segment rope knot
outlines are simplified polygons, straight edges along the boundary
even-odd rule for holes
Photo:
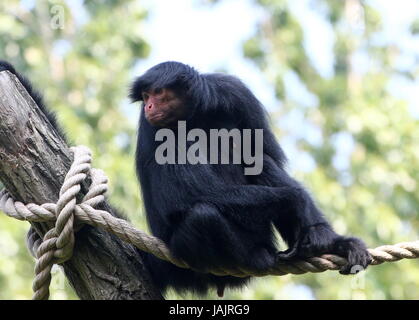
[[[25,205],[19,202],[14,202],[7,191],[0,191],[0,207],[10,216],[20,220],[43,222],[48,221],[54,221],[54,225],[44,236],[42,240],[32,228],[29,232],[27,240],[30,250],[36,259],[35,272],[36,275],[33,283],[34,299],[47,299],[49,295],[49,287],[51,280],[51,271],[54,264],[61,264],[67,261],[72,257],[75,240],[74,234],[80,225],[75,225],[75,215],[77,211],[88,211],[95,208],[98,204],[104,201],[107,190],[107,178],[102,170],[94,169],[91,168],[92,155],[90,150],[84,146],[77,146],[70,149],[73,152],[74,158],[73,162],[65,178],[59,193],[59,198],[56,204],[51,203],[47,203],[40,206],[33,204]],[[88,192],[83,198],[80,203],[77,203],[77,196],[81,189],[81,184],[87,177],[91,177],[91,185]]]

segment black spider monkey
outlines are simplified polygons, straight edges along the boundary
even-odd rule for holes
[[[305,189],[287,174],[284,168],[285,156],[269,127],[265,111],[262,105],[247,87],[237,78],[223,74],[201,74],[187,65],[176,62],[165,62],[151,68],[133,83],[130,96],[133,101],[143,101],[139,127],[136,160],[137,170],[141,185],[148,221],[153,233],[165,241],[174,256],[184,260],[195,269],[204,272],[217,267],[233,268],[238,267],[263,271],[273,266],[279,259],[286,260],[308,257],[324,253],[334,253],[348,258],[348,264],[341,269],[341,273],[348,274],[354,265],[367,266],[372,260],[363,242],[357,238],[341,236],[335,233]],[[156,162],[155,153],[159,143],[155,141],[155,134],[159,128],[173,128],[178,120],[186,120],[187,131],[198,128],[208,133],[212,129],[263,129],[263,171],[256,175],[243,175],[243,165],[203,164],[169,164],[161,165]],[[145,253],[145,258],[156,282],[163,289],[169,286],[179,290],[190,289],[202,294],[210,287],[217,287],[221,292],[225,286],[236,287],[242,286],[249,278],[221,277],[181,269]],[[287,251],[278,253],[275,246],[272,223],[290,247]]]
[[[230,276],[216,276],[206,272],[212,268],[241,268],[253,270],[265,270],[271,267],[279,260],[287,260],[310,257],[324,253],[333,253],[347,258],[348,262],[339,272],[347,275],[355,264],[367,268],[371,258],[363,242],[357,238],[341,236],[335,233],[305,189],[287,174],[284,168],[286,158],[269,127],[265,109],[248,88],[237,78],[222,74],[201,74],[187,65],[176,62],[165,62],[153,67],[133,82],[130,95],[132,101],[143,101],[143,109],[140,118],[136,156],[136,164],[148,220],[152,233],[166,243],[174,256],[187,262],[195,271],[179,268],[147,253],[141,252],[156,285],[163,291],[170,286],[181,292],[187,290],[202,294],[211,288],[217,288],[220,296],[226,286],[232,288],[243,286],[250,279]],[[161,128],[173,128],[179,120],[186,120],[187,130],[198,128],[208,133],[210,129],[263,129],[263,171],[256,175],[244,175],[243,165],[217,164],[157,164],[154,153],[159,144],[155,140],[156,131]],[[33,99],[65,141],[63,130],[58,126],[55,116],[46,108],[42,98],[32,87],[30,82],[5,61],[0,61],[0,71],[7,70],[16,75]],[[288,250],[279,253],[276,249],[272,224],[289,246]]]

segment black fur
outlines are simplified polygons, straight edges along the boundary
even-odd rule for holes
[[[147,254],[143,254],[155,281],[162,290],[172,287],[179,291],[192,290],[198,293],[204,293],[210,288],[239,287],[247,282],[249,278],[218,277],[204,272],[209,269],[223,267],[263,270],[273,266],[277,259],[303,258],[324,253],[335,253],[348,258],[348,264],[340,272],[348,274],[353,265],[367,266],[370,262],[370,257],[363,242],[355,238],[346,238],[335,233],[303,187],[288,175],[284,169],[286,159],[269,126],[263,106],[245,85],[235,77],[222,74],[200,74],[189,66],[176,62],[165,62],[150,69],[133,83],[130,96],[135,101],[141,101],[142,92],[158,88],[171,88],[185,98],[188,110],[187,129],[200,128],[208,132],[212,128],[264,129],[264,165],[262,173],[256,176],[245,176],[241,165],[168,164],[158,165],[154,159],[157,143],[154,138],[157,129],[147,122],[143,110],[140,118],[136,157],[136,164],[149,224],[153,233],[167,244],[173,254],[201,272],[181,269]],[[278,253],[275,246],[272,223],[290,247],[287,251]]]

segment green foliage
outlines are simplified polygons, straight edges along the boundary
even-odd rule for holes
[[[419,133],[419,120],[412,115],[406,101],[396,97],[388,89],[389,84],[396,76],[405,75],[404,81],[412,81],[415,77],[397,68],[397,58],[404,53],[393,40],[391,46],[380,45],[380,41],[375,41],[382,30],[382,21],[378,11],[361,0],[343,1],[321,0],[310,1],[312,11],[323,19],[333,31],[335,39],[333,75],[326,77],[320,74],[303,44],[306,31],[292,9],[291,1],[260,0],[259,4],[265,8],[271,18],[259,26],[254,37],[245,42],[244,51],[273,81],[274,88],[283,108],[281,114],[285,124],[288,115],[297,112],[304,113],[306,125],[320,130],[321,142],[311,143],[308,135],[301,137],[301,126],[282,133],[282,137],[295,137],[300,154],[310,154],[316,166],[308,172],[296,172],[297,176],[311,189],[320,206],[339,232],[358,235],[364,239],[370,247],[418,239],[419,181],[419,161],[417,144]],[[419,299],[419,272],[416,261],[405,261],[371,268],[364,275],[360,285],[356,285],[353,278],[341,276],[335,273],[290,276],[260,281],[245,293],[247,298],[295,298],[294,292],[300,290],[302,285],[310,291],[302,296],[323,299]],[[283,79],[291,70],[318,101],[317,107],[308,108],[289,94]],[[370,61],[360,70],[353,59],[356,54],[366,55]],[[411,27],[411,33],[416,34],[418,24],[416,20]],[[343,157],[341,151],[348,150]]]
[[[416,20],[412,22],[410,29],[411,33],[415,35],[419,34],[419,18],[417,19]]]

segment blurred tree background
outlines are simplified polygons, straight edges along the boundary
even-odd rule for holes
[[[330,0],[304,1],[324,24],[333,38],[333,70],[326,74],[320,70],[310,55],[306,43],[307,21],[290,7],[291,0],[254,0],[255,5],[265,13],[253,35],[243,45],[243,53],[273,85],[278,104],[271,109],[272,123],[281,142],[290,151],[290,170],[311,190],[323,210],[338,232],[361,236],[370,247],[418,239],[419,177],[419,106],[413,106],[393,93],[392,86],[417,82],[419,53],[414,45],[410,50],[398,47],[396,43],[384,43],[377,37],[384,28],[380,13],[368,2],[357,0],[336,1]],[[0,2],[0,58],[8,60],[27,75],[44,94],[48,105],[55,111],[74,144],[85,144],[95,152],[94,166],[105,170],[111,181],[110,201],[124,211],[139,228],[146,228],[141,208],[141,200],[134,172],[135,122],[129,119],[140,111],[125,98],[135,65],[147,56],[151,49],[144,40],[143,29],[147,14],[141,1],[17,1]],[[419,271],[417,261],[404,261],[371,268],[357,277],[344,277],[335,272],[256,279],[244,291],[226,292],[226,299],[419,299]],[[30,299],[33,273],[33,261],[26,248],[24,238],[29,225],[0,215],[0,299]],[[77,299],[58,267],[52,285],[51,299]],[[418,42],[419,24],[418,20],[411,23],[411,38]],[[60,25],[50,17],[61,13],[64,18]],[[197,1],[204,6],[216,5],[221,1]],[[185,298],[170,292],[168,298]],[[216,298],[214,292],[206,298]]]

